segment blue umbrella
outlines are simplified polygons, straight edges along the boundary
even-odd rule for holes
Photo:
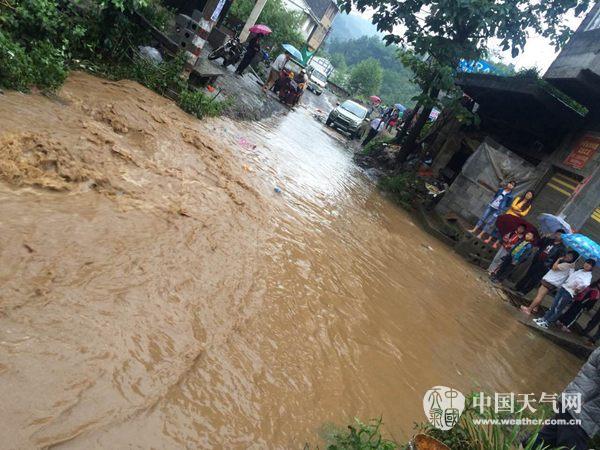
[[[568,234],[563,236],[563,241],[565,245],[576,251],[583,257],[587,259],[590,258],[600,261],[600,245],[588,237],[584,235],[580,234]]]
[[[303,60],[303,57],[301,52],[291,44],[283,44],[282,46],[286,52],[287,52],[295,59],[300,62],[304,61]]]
[[[550,234],[555,232],[560,229],[564,230],[568,233],[572,233],[572,229],[570,225],[562,218],[551,214],[544,213],[538,216],[538,221],[540,225],[540,230],[545,234]]]
[[[407,109],[405,106],[399,103],[395,104],[394,107],[400,111],[401,112],[402,112]]]

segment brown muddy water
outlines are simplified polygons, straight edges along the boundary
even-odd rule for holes
[[[408,215],[387,201],[354,164],[340,137],[313,119],[306,107],[260,124],[239,124],[223,120],[195,121],[164,99],[131,82],[116,83],[74,73],[57,98],[11,93],[0,96],[0,427],[1,448],[302,448],[306,442],[323,445],[319,433],[331,423],[342,426],[357,418],[383,417],[387,434],[401,440],[410,436],[413,421],[423,421],[422,394],[433,385],[449,385],[466,392],[478,389],[521,393],[558,392],[575,373],[582,362],[526,329],[512,318],[505,305],[472,267],[416,226]]]

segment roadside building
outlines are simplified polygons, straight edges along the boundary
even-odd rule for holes
[[[578,29],[545,74],[545,79],[589,109],[583,125],[574,130],[561,148],[553,156],[550,161],[552,166],[544,191],[551,192],[554,198],[560,198],[558,212],[565,215],[572,225],[583,233],[593,236],[600,240],[600,65],[600,3],[597,3],[583,21]],[[554,173],[564,172],[575,182],[570,184],[553,181]]]
[[[486,74],[466,73],[459,77],[457,83],[474,103],[481,121],[479,127],[466,127],[452,119],[442,119],[427,142],[428,149],[434,156],[433,169],[453,181],[449,190],[436,208],[440,214],[454,213],[471,223],[481,214],[498,183],[509,178],[517,178],[520,192],[532,188],[537,194],[533,209],[529,217],[532,221],[542,212],[561,215],[577,230],[600,242],[600,2],[590,12],[541,80],[534,76],[505,77]]]
[[[295,11],[303,14],[303,19],[299,30],[305,39],[309,50],[313,51],[319,48],[327,35],[329,34],[333,20],[339,12],[339,8],[334,0],[284,0],[285,7],[290,11]]]
[[[318,18],[305,0],[285,0],[283,1],[285,8],[289,11],[293,11],[301,13],[303,18],[299,30],[306,42],[308,42],[313,32],[319,24],[319,18]]]
[[[315,15],[318,19],[318,23],[309,36],[307,42],[310,50],[315,50],[319,48],[329,33],[334,19],[339,12],[339,8],[336,1],[332,0],[306,0],[306,1]]]

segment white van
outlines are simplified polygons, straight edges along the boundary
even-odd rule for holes
[[[313,92],[317,95],[321,95],[325,88],[327,84],[327,75],[319,70],[318,68],[312,67],[308,76],[308,84],[307,88]]]

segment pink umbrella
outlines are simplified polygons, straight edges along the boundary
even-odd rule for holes
[[[257,24],[248,29],[250,30],[249,31],[256,34],[260,34],[267,35],[273,32],[272,31],[268,26],[267,26],[263,24]]]
[[[378,96],[374,95],[372,95],[371,97],[370,95],[370,100],[374,103],[380,103],[381,101],[381,100]]]

